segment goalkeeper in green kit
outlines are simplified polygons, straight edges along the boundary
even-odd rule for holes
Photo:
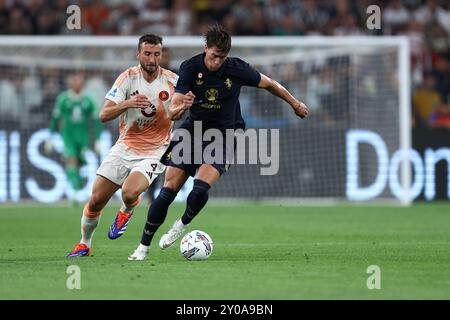
[[[89,147],[89,133],[90,125],[94,125],[96,138],[94,148],[97,154],[101,152],[100,136],[103,126],[98,117],[98,110],[93,99],[89,96],[83,93],[84,83],[84,76],[80,73],[72,74],[68,79],[68,83],[69,89],[59,94],[56,101],[52,116],[50,127],[51,137],[55,132],[59,132],[64,142],[64,153],[65,165],[67,177],[74,191],[72,202],[76,204],[77,195],[82,186],[82,181],[80,173],[80,167],[86,163],[84,153]],[[50,137],[45,143],[44,148],[47,153],[51,153],[53,149],[53,145]]]

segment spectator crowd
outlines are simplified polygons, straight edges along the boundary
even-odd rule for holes
[[[450,128],[450,1],[446,0],[259,0],[107,0],[100,1],[88,0],[73,1],[63,0],[0,0],[0,35],[59,35],[63,34],[96,35],[140,35],[146,33],[156,33],[162,35],[198,35],[203,33],[208,25],[215,22],[223,24],[232,35],[273,36],[294,35],[298,36],[317,35],[343,36],[350,35],[406,35],[411,43],[412,96],[414,120],[413,124],[417,126]],[[81,10],[81,30],[69,30],[66,25],[68,15],[66,11],[71,4],[77,4]],[[371,5],[377,5],[381,10],[381,29],[370,30],[365,23],[370,15],[366,9]]]

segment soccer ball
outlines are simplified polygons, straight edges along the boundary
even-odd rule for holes
[[[185,235],[182,239],[180,245],[180,250],[183,256],[188,260],[203,260],[208,259],[211,254],[213,250],[213,243],[211,237],[206,233],[202,231],[198,230],[194,230]]]

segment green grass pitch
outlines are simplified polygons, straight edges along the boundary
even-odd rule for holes
[[[181,204],[172,205],[166,221],[155,236],[148,261],[127,261],[127,257],[137,246],[146,216],[146,204],[140,204],[124,236],[114,241],[107,239],[107,230],[115,215],[116,206],[106,207],[94,237],[92,256],[83,258],[69,259],[64,256],[80,238],[79,229],[81,209],[49,206],[23,207],[0,207],[0,299],[284,299],[450,299],[450,203],[419,203],[410,207],[356,206],[347,205],[322,207],[271,206],[251,203],[222,206],[210,202],[188,229],[202,229],[212,236],[215,250],[207,261],[187,261],[181,255],[177,245],[164,251],[159,249],[157,243],[161,234],[165,232],[184,208]],[[76,264],[81,270],[81,289],[70,290],[65,286],[69,275],[66,268]],[[368,290],[367,285],[368,276],[367,268],[372,265],[380,266],[381,273],[381,289]]]

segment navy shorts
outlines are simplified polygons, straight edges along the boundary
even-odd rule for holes
[[[175,167],[183,170],[193,177],[195,176],[199,167],[204,164],[211,164],[219,173],[221,175],[229,169],[231,162],[230,160],[233,155],[235,149],[235,145],[234,143],[228,146],[224,138],[223,143],[217,144],[212,149],[212,143],[215,141],[200,141],[196,144],[193,140],[190,143],[181,139],[178,141],[172,140],[168,148],[161,158],[160,162],[165,165]],[[215,150],[222,150],[222,154],[216,154]],[[204,157],[205,153],[207,155],[211,155],[211,157]],[[233,153],[229,152],[233,149]]]

